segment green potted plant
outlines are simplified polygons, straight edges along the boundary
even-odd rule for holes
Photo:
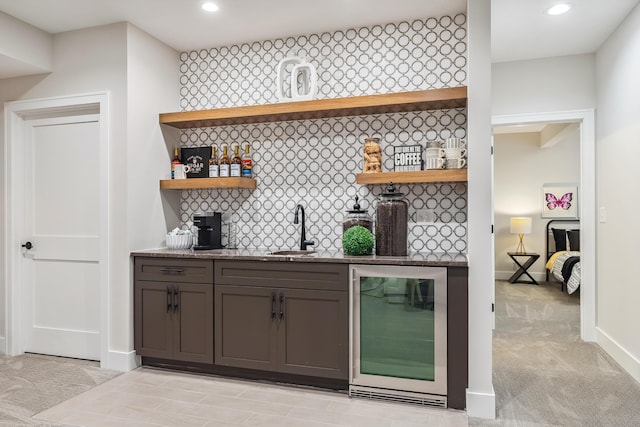
[[[374,245],[374,237],[370,230],[360,225],[349,227],[343,234],[342,242],[344,254],[353,256],[370,255],[372,252]]]

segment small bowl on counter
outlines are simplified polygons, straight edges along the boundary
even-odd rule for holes
[[[167,248],[172,249],[188,249],[192,247],[193,243],[193,234],[180,234],[176,235],[166,234],[166,244]]]

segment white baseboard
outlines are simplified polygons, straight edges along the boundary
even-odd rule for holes
[[[495,280],[507,280],[513,275],[515,271],[495,271]],[[543,271],[542,273],[538,272],[528,272],[536,281],[546,281],[546,275]],[[530,279],[524,274],[517,280],[521,280],[526,281]]]
[[[101,368],[110,369],[125,372],[127,372],[137,368],[139,366],[139,362],[137,357],[135,351],[127,352],[109,351],[108,355],[108,359],[105,364],[103,360],[101,363]]]
[[[1,355],[5,355],[7,354],[6,341],[5,337],[0,337],[0,353]]]
[[[473,392],[468,389],[466,391],[466,410],[468,417],[488,419],[495,419],[496,415],[495,392],[492,387],[492,393],[485,393]]]
[[[598,344],[619,364],[638,382],[640,382],[640,360],[598,327],[596,329],[596,339]]]

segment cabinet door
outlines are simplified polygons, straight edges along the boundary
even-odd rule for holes
[[[276,291],[268,288],[244,286],[215,285],[215,363],[221,365],[264,370],[274,370],[276,366],[277,349],[275,335],[278,318],[276,311]]]
[[[212,364],[214,359],[213,346],[213,284],[189,284],[181,283],[174,285],[173,305],[172,310],[174,339],[173,354],[172,359],[176,360]]]
[[[171,284],[143,281],[136,281],[134,287],[134,311],[135,347],[137,355],[142,356],[168,359],[172,357],[173,337],[171,325],[172,297]]]
[[[348,380],[348,359],[349,355],[348,340],[348,293],[340,291],[300,290],[287,289],[279,291],[278,299],[279,309],[284,315],[278,329],[279,371],[295,374]]]

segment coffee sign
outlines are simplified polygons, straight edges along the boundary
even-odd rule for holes
[[[405,145],[394,147],[394,171],[398,172],[401,171],[418,171],[422,170],[423,159],[422,158],[422,153],[423,149],[421,145],[412,145],[408,146]]]

